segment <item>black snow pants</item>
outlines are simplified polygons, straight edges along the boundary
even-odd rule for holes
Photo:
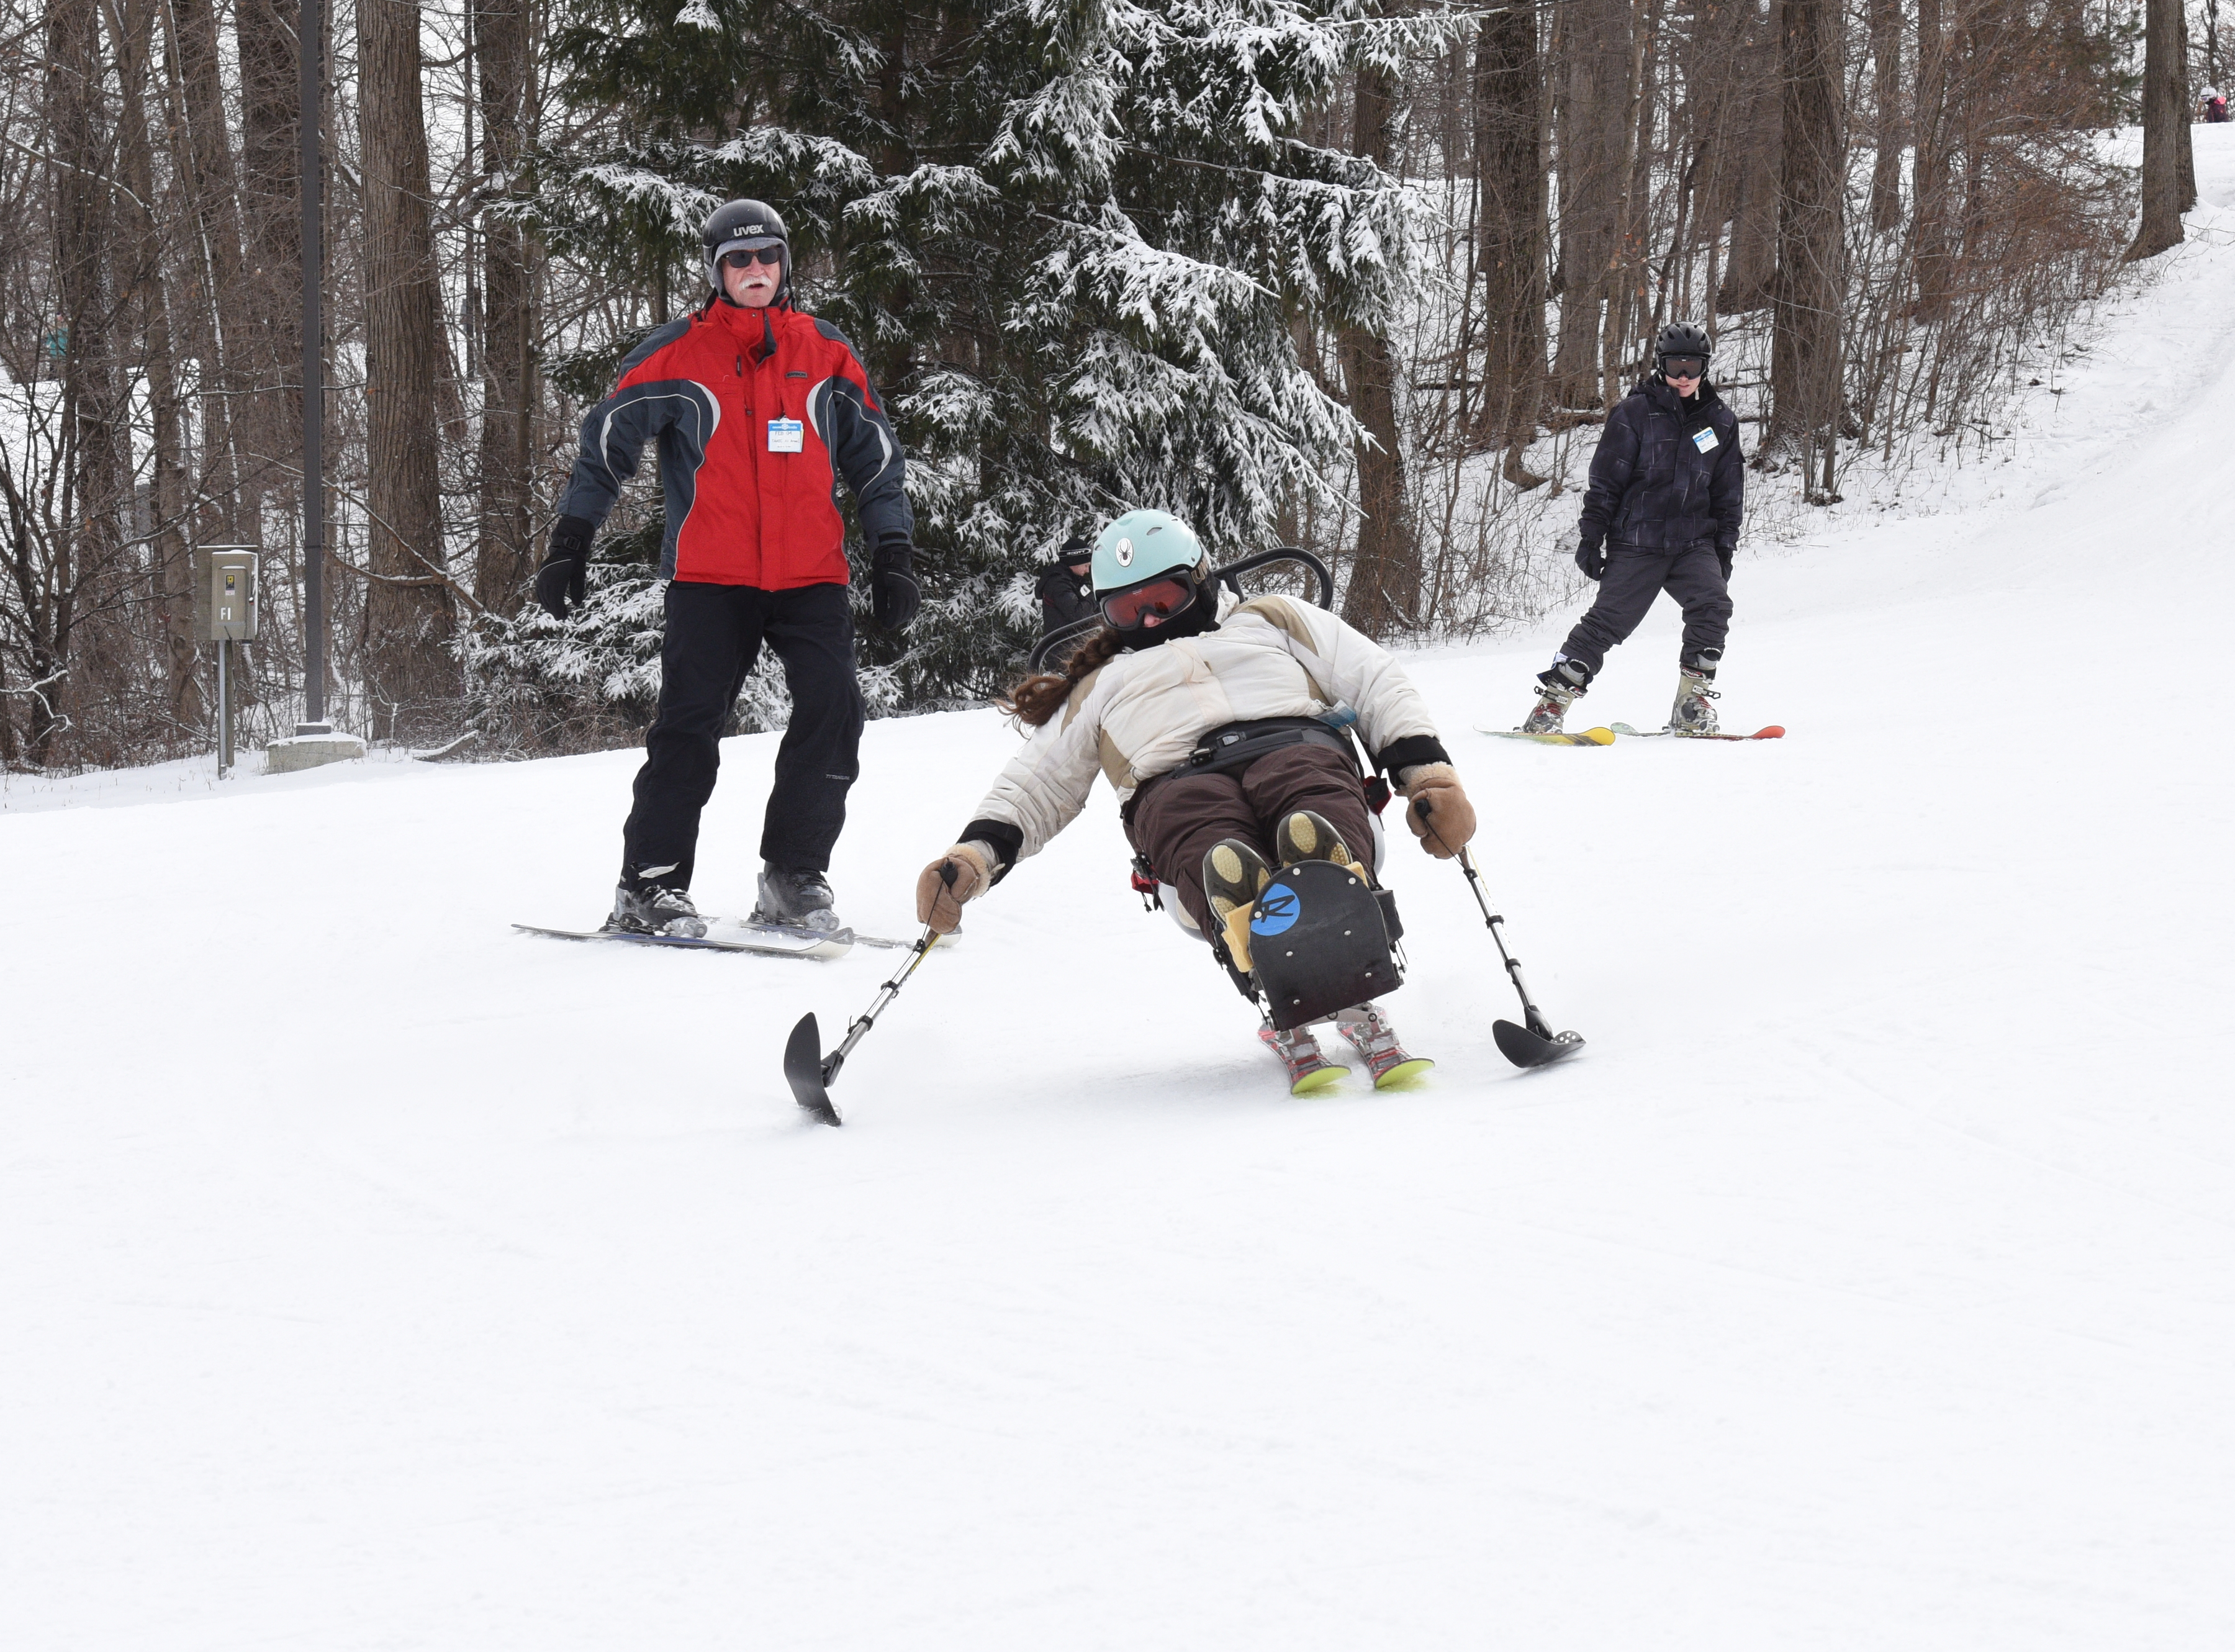
[[[854,635],[845,585],[829,582],[783,591],[674,580],[666,591],[660,697],[624,834],[624,881],[649,871],[655,882],[687,888],[692,874],[701,812],[716,783],[719,735],[764,641],[782,663],[793,705],[791,718],[778,748],[760,850],[763,860],[780,867],[824,871],[844,823],[847,794],[858,772],[858,746],[866,711],[855,672]]]
[[[1607,652],[1632,634],[1663,589],[1681,606],[1685,620],[1681,658],[1689,660],[1704,649],[1723,647],[1733,611],[1727,582],[1713,540],[1698,540],[1673,553],[1608,546],[1607,564],[1595,603],[1573,628],[1560,652],[1597,672]]]

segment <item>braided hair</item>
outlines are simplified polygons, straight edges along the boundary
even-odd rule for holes
[[[1122,648],[1124,639],[1117,630],[1104,624],[1070,653],[1060,673],[1041,672],[1026,677],[994,701],[996,708],[1033,727],[1043,726],[1054,718],[1079,682],[1111,659]]]

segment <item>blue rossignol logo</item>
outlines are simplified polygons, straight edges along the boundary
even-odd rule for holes
[[[1288,886],[1275,882],[1267,887],[1256,901],[1250,924],[1251,934],[1261,936],[1278,935],[1294,926],[1301,914],[1301,905],[1295,891]]]

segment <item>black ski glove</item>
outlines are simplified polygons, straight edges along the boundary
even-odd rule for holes
[[[1735,549],[1719,546],[1715,551],[1723,579],[1727,585],[1733,573]]]
[[[586,570],[594,525],[586,519],[562,515],[553,526],[547,555],[538,572],[535,582],[535,600],[554,619],[565,620],[569,600],[579,608],[586,599]]]
[[[913,574],[913,547],[906,538],[890,538],[879,544],[873,555],[872,591],[872,615],[882,628],[896,633],[904,631],[916,616],[921,602],[921,589]]]
[[[1602,578],[1607,566],[1607,560],[1601,543],[1584,540],[1579,542],[1574,559],[1578,568],[1588,578],[1595,581]]]

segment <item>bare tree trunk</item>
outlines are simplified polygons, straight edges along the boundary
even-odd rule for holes
[[[287,475],[298,462],[302,410],[300,178],[298,66],[296,36],[301,13],[296,0],[234,0],[234,32],[241,78],[240,199],[246,260],[240,345],[235,359],[255,393],[235,407],[235,449],[243,456],[242,517],[261,543],[261,514],[265,502],[283,506],[297,488]]]
[[[1731,179],[1731,243],[1727,269],[1713,305],[1716,311],[1737,316],[1766,308],[1772,303],[1777,259],[1778,193],[1782,110],[1778,85],[1779,0],[1770,0],[1765,22],[1757,23],[1742,49],[1745,72],[1732,90],[1745,111],[1735,123],[1731,141],[1736,154],[1726,165]]]
[[[2180,0],[2147,0],[2143,85],[2143,147],[2141,217],[2136,235],[2125,257],[2128,262],[2147,259],[2180,243],[2185,233],[2181,220],[2179,147],[2186,116],[2179,97],[2179,78]]]
[[[1534,439],[1545,389],[1546,251],[1549,236],[1547,189],[1543,153],[1544,112],[1537,19],[1532,9],[1517,6],[1488,16],[1478,37],[1474,88],[1480,259],[1485,279],[1485,386],[1477,434],[1489,445],[1506,448],[1506,478],[1522,489],[1540,485],[1544,479],[1527,471],[1521,456]]]
[[[1346,621],[1376,639],[1419,625],[1422,567],[1410,516],[1396,411],[1398,365],[1386,334],[1347,325],[1339,333],[1339,351],[1353,410],[1371,440],[1359,452],[1360,503],[1362,517],[1342,611]],[[1358,153],[1386,165],[1393,154],[1396,88],[1390,75],[1377,68],[1361,67],[1355,76],[1354,148]]]
[[[1796,450],[1809,477],[1835,437],[1839,401],[1844,146],[1840,128],[1841,12],[1834,0],[1783,0],[1783,134],[1779,216],[1779,253],[1773,348],[1771,422],[1763,443],[1766,451]]]
[[[1553,372],[1554,395],[1567,408],[1600,403],[1601,305],[1616,253],[1616,217],[1627,176],[1630,12],[1629,0],[1560,0],[1562,96],[1557,111],[1558,247],[1561,285],[1558,336]]]
[[[1649,196],[1653,113],[1654,37],[1661,10],[1659,0],[1632,0],[1628,32],[1630,50],[1625,67],[1625,95],[1622,106],[1623,141],[1619,154],[1620,191],[1614,215],[1614,229],[1604,279],[1605,305],[1600,344],[1602,403],[1609,412],[1629,390],[1623,366],[1636,339],[1636,318],[1646,288],[1645,221]]]
[[[1940,0],[1917,0],[1917,88],[1912,123],[1913,259],[1917,318],[1929,322],[1945,312],[1952,282],[1948,41]]]
[[[60,367],[61,489],[54,520],[54,550],[36,590],[25,590],[31,668],[45,690],[31,698],[26,757],[41,768],[56,760],[57,739],[68,727],[66,703],[75,696],[70,681],[79,587],[87,572],[111,562],[119,545],[121,408],[113,343],[114,314],[109,264],[113,236],[108,150],[100,124],[103,67],[100,57],[97,13],[90,5],[55,5],[47,12],[44,114],[54,159],[50,167],[56,289],[61,306],[56,329],[66,341]]]
[[[500,214],[484,214],[482,223],[484,326],[482,353],[482,417],[480,436],[480,507],[475,560],[475,594],[484,606],[501,614],[515,610],[534,560],[531,539],[532,431],[528,384],[533,313],[525,238],[517,222]],[[509,190],[523,150],[529,49],[528,0],[475,0],[485,175]]]
[[[2178,183],[2181,211],[2185,213],[2197,206],[2198,195],[2192,141],[2192,125],[2197,106],[2189,75],[2190,39],[2186,6],[2181,6],[2176,14],[2179,30],[2179,48],[2175,59],[2178,152]]]
[[[156,199],[154,154],[145,103],[154,39],[154,0],[127,0],[107,12],[110,32],[116,44],[121,171],[128,193],[119,204],[128,226],[122,296],[128,299],[141,319],[150,423],[152,474],[148,509],[148,569],[165,659],[168,710],[174,727],[167,746],[201,722],[201,698],[195,673],[190,548],[185,529],[189,510],[182,400],[173,343],[172,302],[165,274],[171,253],[149,205]]]
[[[433,252],[428,159],[421,82],[420,15],[416,0],[358,0],[359,131],[364,173],[367,470],[370,586],[365,605],[367,684],[377,738],[402,738],[436,730],[456,690],[456,674],[445,649],[454,626],[439,496],[437,377],[443,361],[439,291]]]
[[[1871,228],[1882,233],[1898,229],[1901,220],[1900,165],[1904,142],[1904,123],[1901,118],[1902,0],[1869,0],[1869,26],[1872,53],[1876,149],[1871,193]]]
[[[201,492],[207,502],[199,535],[205,542],[239,542],[259,528],[238,495],[242,472],[234,450],[235,398],[251,380],[242,372],[243,358],[252,358],[254,313],[246,284],[237,184],[227,133],[214,9],[209,0],[171,0],[157,8],[167,32],[167,53],[183,133],[173,141],[171,153],[191,217],[187,261],[198,292],[188,342],[200,363],[202,430]]]

